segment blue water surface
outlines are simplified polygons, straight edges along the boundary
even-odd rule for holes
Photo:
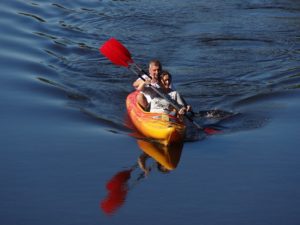
[[[250,225],[281,224],[298,225],[300,221],[300,155],[299,151],[300,43],[300,2],[288,0],[244,1],[205,1],[199,0],[175,1],[95,1],[34,1],[3,0],[0,4],[0,105],[0,156],[0,222],[7,225],[64,224],[163,224]],[[145,163],[151,170],[146,176],[137,164],[139,158],[143,152],[127,123],[125,98],[133,89],[131,84],[137,77],[128,70],[115,66],[99,53],[98,48],[111,37],[115,37],[128,48],[135,62],[146,69],[149,59],[156,58],[172,73],[176,88],[192,106],[196,114],[195,120],[202,125],[214,124],[223,131],[200,140],[185,143],[179,153],[171,158],[176,161],[175,168],[167,173],[160,172],[156,160],[150,157]],[[204,116],[206,111],[225,113],[212,116]]]

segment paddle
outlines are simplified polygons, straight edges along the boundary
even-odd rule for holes
[[[103,44],[99,49],[102,54],[106,57],[113,63],[116,65],[126,67],[129,69],[145,81],[145,80],[142,76],[143,74],[147,75],[151,80],[151,76],[137,65],[133,60],[130,53],[127,48],[114,38],[111,38]],[[191,122],[199,129],[202,130],[208,134],[214,134],[218,132],[220,132],[211,128],[204,128],[202,127],[192,119],[189,115],[185,114],[185,117]],[[180,107],[173,102],[169,100],[166,96],[153,86],[149,85],[151,89],[167,101],[178,111],[179,111]]]

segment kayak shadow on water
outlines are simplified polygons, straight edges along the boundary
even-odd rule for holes
[[[108,180],[106,184],[107,194],[100,202],[100,207],[103,212],[108,215],[112,215],[116,213],[119,208],[125,203],[128,192],[132,190],[136,186],[155,169],[163,174],[168,173],[175,169],[179,163],[183,147],[183,143],[175,144],[177,145],[166,146],[156,143],[147,141],[142,139],[138,139],[137,142],[138,146],[142,151],[138,158],[136,163],[131,167],[127,169],[119,171]],[[146,163],[152,158],[153,163]]]

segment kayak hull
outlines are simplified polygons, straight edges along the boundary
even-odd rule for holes
[[[126,103],[127,111],[130,119],[137,130],[146,137],[154,140],[166,146],[176,143],[183,142],[185,134],[186,127],[184,123],[177,118],[173,116],[167,114],[161,113],[153,113],[144,111],[140,106],[137,101],[137,96],[139,92],[137,91],[131,93],[127,96]]]

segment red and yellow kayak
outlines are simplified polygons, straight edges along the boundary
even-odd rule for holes
[[[166,146],[171,145],[175,143],[183,142],[185,134],[186,127],[184,123],[176,117],[167,114],[161,113],[153,113],[144,111],[139,105],[137,101],[137,96],[139,92],[138,91],[134,91],[127,96],[126,103],[127,111],[130,118],[133,124],[138,131],[146,137],[154,140]]]

